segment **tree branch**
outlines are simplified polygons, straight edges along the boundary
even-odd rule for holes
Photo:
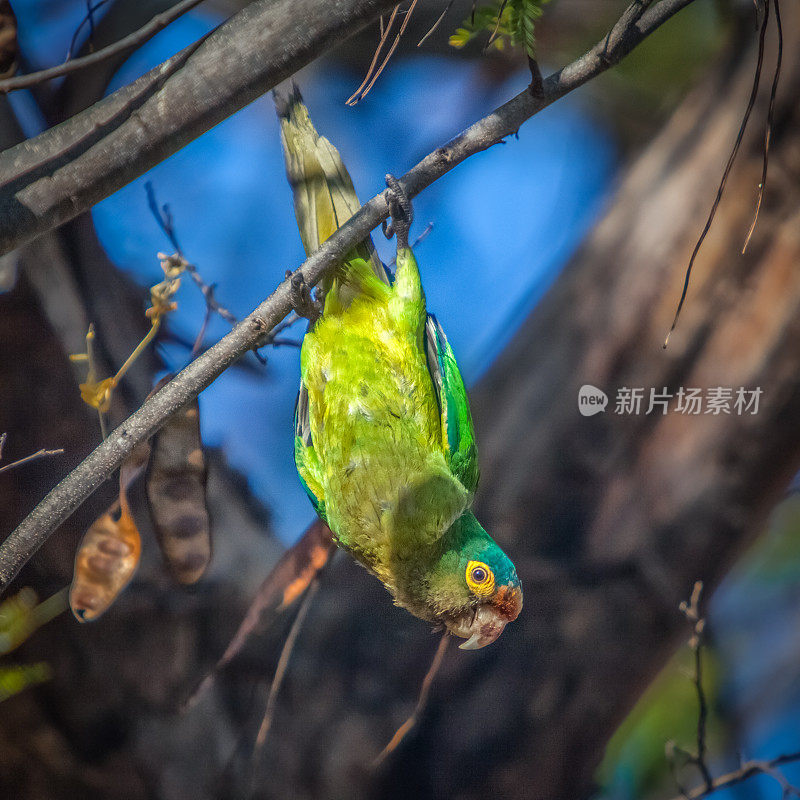
[[[56,66],[26,74],[10,77],[0,81],[0,93],[6,93],[30,87],[77,71],[130,51],[142,45],[175,20],[202,2],[204,0],[182,0],[169,9],[155,16],[145,25],[122,39],[94,52],[78,58],[72,58]]]
[[[673,800],[699,800],[708,796],[719,790],[739,784],[757,775],[767,775],[775,779],[780,785],[786,798],[792,795],[800,797],[800,790],[788,783],[778,770],[779,766],[800,762],[800,752],[784,754],[769,760],[751,760],[743,763],[740,768],[720,776],[712,781],[709,786],[702,785],[692,790],[677,796]]]
[[[63,521],[110,476],[137,444],[152,436],[169,416],[195,397],[236,360],[251,348],[291,310],[290,279],[286,280],[229,334],[195,360],[124,422],[74,470],[62,480],[0,546],[0,592],[4,591],[22,567]],[[414,196],[470,156],[486,149],[516,132],[522,123],[544,108],[615,64],[658,27],[694,0],[662,0],[641,13],[642,2],[634,2],[605,38],[580,58],[547,78],[537,95],[525,90],[427,156],[400,179],[408,196]],[[382,192],[371,199],[312,255],[298,270],[308,285],[315,285],[325,273],[340,263],[354,245],[365,238],[389,214],[385,196]]]
[[[71,219],[137,177],[264,93],[394,5],[390,0],[337,0],[320,4],[317,0],[256,0],[218,28],[135,81],[59,125],[0,154],[0,253],[7,252],[49,229]]]

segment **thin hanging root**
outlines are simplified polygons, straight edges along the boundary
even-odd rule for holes
[[[359,100],[369,93],[377,80],[380,76],[394,53],[410,20],[414,10],[419,0],[413,0],[406,13],[404,19],[396,37],[389,51],[372,79],[362,93]]]
[[[379,41],[371,62],[369,66],[365,77],[361,84],[349,98],[345,101],[347,105],[354,105],[360,99],[361,93],[370,80],[384,46],[387,41],[400,7],[399,3],[393,10],[386,25],[383,24],[383,18],[381,18],[381,33]]]
[[[766,130],[764,143],[762,177],[760,182],[755,212],[753,220],[744,242],[742,251],[744,255],[757,223],[765,189],[767,179],[769,152],[774,121],[774,110],[777,90],[781,72],[783,45],[783,36],[779,0],[774,0],[774,5],[778,42],[778,49],[776,65],[771,90]]]
[[[399,43],[417,4],[419,0],[412,0],[399,30],[390,48],[379,67],[375,70],[375,65],[392,28],[396,16],[399,10],[399,5],[395,7],[374,55],[366,76],[362,83],[345,103],[351,106],[356,104],[368,94],[384,70],[395,51]]]
[[[217,674],[237,656],[255,633],[270,626],[275,618],[303,594],[331,559],[335,546],[330,529],[320,519],[316,519],[293,546],[289,548],[262,583],[238,629],[215,666],[202,680],[182,705],[182,710],[186,711],[195,706],[214,684]]]
[[[729,157],[718,188],[717,194],[705,224],[691,255],[686,272],[682,291],[678,305],[672,324],[663,344],[663,349],[667,348],[671,334],[675,329],[685,301],[687,293],[692,270],[698,253],[711,226],[723,195],[727,180],[738,153],[757,95],[763,63],[765,38],[769,15],[770,0],[765,0],[764,7],[764,15],[759,33],[758,57],[752,89],[736,140]]]
[[[319,587],[319,579],[315,578],[308,589],[287,637],[284,643],[271,685],[262,721],[254,745],[252,757],[252,764],[254,772],[273,720],[277,698],[287,671],[291,656],[298,637],[313,600]]]
[[[432,26],[419,42],[418,41],[417,47],[422,46],[425,41],[436,31],[444,19],[454,2],[454,0],[449,0],[444,9]]]
[[[445,630],[439,643],[430,667],[423,680],[416,705],[412,713],[395,733],[390,741],[372,763],[373,770],[378,768],[389,755],[394,752],[408,733],[416,724],[427,702],[433,681],[440,668],[450,640],[449,632]]]

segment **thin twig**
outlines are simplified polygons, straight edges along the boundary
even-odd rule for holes
[[[759,33],[758,53],[757,62],[752,89],[736,140],[730,154],[720,181],[715,199],[713,203],[705,224],[692,252],[687,268],[680,298],[672,324],[663,344],[663,349],[667,348],[671,334],[675,329],[687,295],[691,275],[695,260],[712,224],[723,195],[728,178],[740,148],[750,116],[755,104],[759,85],[763,62],[766,32],[769,14],[769,0],[765,0],[764,7],[764,15]]]
[[[258,762],[273,721],[278,696],[284,680],[294,647],[304,622],[320,584],[319,578],[315,578],[308,588],[282,648],[274,676],[271,683],[263,718],[255,742],[252,755],[252,763],[254,770]]]
[[[406,12],[402,23],[393,43],[381,64],[368,84],[354,102],[348,104],[352,105],[364,98],[371,90],[378,79],[388,64],[400,42],[414,10],[419,0],[412,0],[411,4]]]
[[[94,345],[96,336],[95,331],[94,324],[90,323],[86,336],[86,357],[88,368],[86,382],[90,384],[97,382],[99,375],[98,364]],[[99,406],[96,407],[101,435],[102,440],[107,439],[108,430],[104,412]]]
[[[238,324],[238,319],[234,314],[216,300],[214,293],[215,286],[205,282],[199,272],[197,267],[186,259],[177,237],[172,213],[168,204],[159,205],[157,201],[154,188],[152,182],[148,181],[145,186],[149,207],[157,223],[170,242],[176,252],[176,256],[166,257],[175,259],[175,266],[180,266],[188,273],[201,292],[209,310],[218,314],[232,326]],[[159,258],[163,257],[159,253]]]
[[[502,15],[504,12],[508,2],[508,0],[501,0],[501,4],[498,10],[495,27],[484,48],[484,53],[486,53],[498,34],[501,22]]]
[[[86,0],[87,10],[86,16],[88,20],[89,28],[89,32],[88,43],[90,52],[94,51],[95,19],[94,18],[95,8],[92,4],[92,0]]]
[[[217,674],[238,656],[256,631],[266,628],[301,596],[322,572],[333,556],[335,546],[330,528],[318,517],[308,527],[296,542],[286,551],[261,584],[237,630],[222,655],[209,673],[205,676],[182,704],[182,711],[193,708],[213,685]]]
[[[779,0],[774,0],[776,24],[778,39],[778,50],[775,70],[771,89],[764,144],[762,174],[758,189],[757,201],[753,220],[744,242],[741,253],[745,253],[757,223],[766,185],[767,179],[770,146],[774,120],[774,113],[776,97],[781,71],[783,48],[783,35]]]
[[[52,450],[40,449],[40,450],[23,458],[0,467],[0,473],[4,472],[41,458],[63,454],[65,449],[56,449]],[[3,441],[5,439],[6,434],[3,434]]]
[[[367,70],[365,77],[360,85],[350,97],[345,101],[347,105],[351,105],[355,103],[360,94],[369,81],[372,75],[384,46],[388,38],[396,17],[399,11],[400,3],[394,7],[388,22],[384,28],[383,23],[383,17],[381,17],[381,29],[379,41],[370,64]]]
[[[202,350],[206,331],[213,313],[211,307],[207,305],[204,316],[203,322],[199,330],[191,349],[190,357],[193,361]]]
[[[786,796],[786,788],[795,795],[800,796],[800,789],[788,783],[783,775],[777,771],[778,767],[788,764],[800,762],[800,751],[784,754],[769,760],[750,760],[741,765],[738,769],[720,776],[713,780],[710,790],[704,785],[687,792],[677,795],[673,800],[700,800],[707,797],[717,791],[726,788],[742,783],[758,775],[767,775],[777,780],[784,789],[784,796]]]
[[[176,252],[181,267],[186,270],[203,295],[209,309],[218,314],[233,326],[238,323],[237,317],[225,307],[216,301],[214,294],[215,286],[204,281],[197,267],[186,259],[177,237],[172,213],[168,204],[159,205],[156,199],[155,191],[152,182],[148,181],[145,186],[149,207],[157,223],[169,240]]]
[[[78,38],[83,28],[92,18],[93,14],[107,4],[111,0],[99,0],[95,5],[91,5],[91,0],[87,0],[87,14],[84,16],[74,32],[70,42],[65,61],[72,59],[77,43]],[[91,23],[90,36],[90,44],[93,34],[93,23]]]
[[[680,603],[680,610],[692,626],[692,634],[689,642],[694,658],[694,673],[692,678],[698,699],[697,754],[692,754],[678,747],[672,742],[667,743],[667,756],[679,794],[674,800],[698,800],[706,797],[721,789],[743,782],[756,775],[768,775],[781,785],[784,799],[794,795],[800,798],[800,788],[793,786],[777,768],[783,765],[800,761],[800,751],[782,755],[770,760],[752,760],[741,764],[739,769],[713,779],[706,761],[707,746],[706,737],[708,706],[703,685],[702,656],[706,625],[700,610],[703,585],[699,580],[694,585],[690,601]],[[676,763],[675,755],[680,755],[687,764],[692,764],[700,771],[703,783],[690,791],[679,781],[679,770]]]
[[[171,245],[178,254],[183,258],[183,251],[178,241],[174,225],[174,219],[168,204],[160,206],[157,201],[154,187],[151,181],[146,181],[145,188],[149,208],[158,225],[169,240]]]
[[[423,680],[417,702],[412,713],[394,734],[392,738],[372,763],[373,769],[378,768],[391,753],[395,751],[404,738],[416,724],[427,703],[433,681],[441,666],[450,638],[449,632],[445,630],[436,649],[432,662]]]
[[[700,611],[700,605],[704,584],[699,580],[694,585],[691,597],[688,603],[681,603],[680,610],[692,625],[692,635],[689,642],[690,647],[693,653],[694,669],[693,680],[698,702],[698,716],[696,741],[697,749],[696,755],[687,754],[688,760],[696,766],[700,772],[707,790],[711,789],[713,782],[710,771],[706,762],[706,754],[707,750],[706,737],[708,713],[708,706],[703,684],[702,655],[706,622]]]
[[[232,364],[272,331],[292,309],[291,280],[286,278],[264,301],[233,330],[179,373],[174,379],[140,407],[77,467],[59,483],[0,545],[0,592],[4,591],[22,567],[64,520],[98,488],[136,446],[157,431],[168,417],[195,397]],[[408,197],[413,197],[472,155],[485,150],[516,132],[524,122],[557,100],[609,69],[664,23],[695,0],[660,0],[632,24],[617,23],[609,35],[578,59],[547,78],[543,83],[542,92],[535,96],[526,89],[451,140],[428,155],[401,178],[400,182]],[[297,271],[309,286],[313,286],[340,263],[353,248],[390,214],[385,190],[367,202],[311,255]]]
[[[205,316],[191,351],[191,359],[195,358],[202,349],[202,343],[212,314],[216,313],[233,327],[239,322],[238,318],[229,310],[217,301],[215,295],[215,284],[207,284],[201,276],[197,267],[185,258],[176,234],[173,217],[168,204],[161,206],[157,202],[153,185],[148,181],[145,186],[149,207],[157,223],[169,240],[176,252],[175,255],[169,256],[159,253],[158,257],[162,260],[171,260],[175,267],[181,267],[189,276],[202,293],[206,306]],[[266,359],[254,349],[254,355],[262,364],[266,364]]]
[[[386,31],[380,42],[366,77],[359,88],[347,99],[346,104],[351,106],[356,104],[368,94],[388,64],[398,45],[416,7],[418,0],[412,0],[397,34],[390,48],[380,66],[373,72],[374,65],[377,60],[379,52],[387,38],[398,7],[395,8]]]
[[[63,76],[96,64],[140,46],[179,17],[198,5],[203,0],[182,0],[174,6],[153,18],[141,28],[118,41],[86,56],[68,60],[61,64],[50,68],[0,81],[0,94],[30,87],[55,78]],[[100,3],[93,9],[95,10],[100,7]]]
[[[436,31],[444,19],[454,2],[454,0],[449,0],[444,9],[440,15],[428,31],[418,43],[417,47],[422,46],[425,41]]]

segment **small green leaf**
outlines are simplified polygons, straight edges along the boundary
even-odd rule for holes
[[[551,0],[492,0],[492,4],[479,7],[462,24],[449,39],[451,47],[462,48],[481,34],[488,33],[487,49],[493,47],[500,51],[509,45],[523,48],[530,58],[535,58],[535,22],[543,15],[543,7]]]

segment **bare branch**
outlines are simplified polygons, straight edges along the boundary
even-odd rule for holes
[[[444,19],[453,4],[454,0],[448,0],[448,1],[443,11],[428,31],[418,43],[416,47],[421,47],[424,43],[438,28],[441,23]]]
[[[226,369],[274,328],[292,310],[291,279],[287,279],[232,331],[188,366],[125,421],[74,470],[59,483],[0,546],[0,591],[4,590],[22,567],[64,520],[107,479],[137,444],[149,438],[169,416],[195,397]],[[527,119],[615,64],[651,33],[694,0],[660,0],[637,19],[630,19],[630,9],[603,40],[580,58],[547,78],[536,95],[525,90],[427,156],[399,180],[408,197],[413,197],[471,155],[487,149],[515,132]],[[340,263],[353,246],[364,239],[389,213],[386,195],[382,192],[371,199],[322,245],[297,271],[309,286],[315,285],[323,275]],[[638,9],[642,6],[636,1],[631,7]],[[250,9],[262,6],[257,1]]]
[[[697,749],[696,755],[683,750],[670,741],[667,746],[667,754],[680,795],[673,800],[698,800],[709,796],[718,790],[741,783],[757,775],[769,775],[780,785],[784,799],[793,796],[800,797],[800,789],[791,784],[778,768],[785,764],[800,761],[800,752],[785,754],[770,760],[752,760],[742,763],[739,769],[714,779],[706,762],[706,732],[708,709],[703,683],[702,650],[707,624],[699,609],[704,584],[698,580],[694,586],[690,601],[680,603],[680,610],[692,626],[692,635],[689,641],[694,657],[694,673],[692,678],[698,698]],[[679,769],[675,762],[675,755],[680,755],[686,763],[694,765],[700,772],[703,781],[702,785],[692,790],[687,790],[679,778]]]
[[[45,457],[63,454],[64,449],[57,449],[51,450],[41,449],[27,456],[0,467],[0,473],[13,469],[30,462]],[[2,451],[7,438],[7,432],[0,434],[0,458],[2,458]]]
[[[690,601],[680,603],[680,610],[692,626],[692,635],[689,642],[693,655],[694,668],[693,681],[698,701],[698,715],[696,743],[697,747],[696,755],[685,753],[688,762],[694,764],[700,772],[706,791],[710,791],[713,787],[713,780],[708,766],[706,762],[706,735],[708,715],[708,705],[703,684],[703,668],[702,650],[704,642],[706,622],[700,611],[700,604],[704,584],[698,580],[694,585]]]
[[[174,225],[174,220],[168,205],[159,206],[152,183],[148,181],[145,186],[149,207],[157,223],[169,240],[176,252],[173,256],[158,253],[158,258],[176,268],[185,270],[202,293],[206,306],[206,310],[203,321],[191,349],[191,359],[195,358],[202,349],[206,331],[212,315],[216,313],[233,327],[239,322],[238,318],[228,309],[217,301],[215,295],[216,285],[206,283],[196,266],[186,259],[178,240]],[[266,358],[254,348],[253,353],[262,365],[266,363]],[[270,334],[269,341],[265,341],[263,345],[275,345],[276,330]],[[287,340],[278,340],[278,344],[296,344]],[[288,327],[287,322],[281,324]]]
[[[30,87],[80,70],[139,47],[175,20],[204,0],[180,0],[176,5],[164,12],[153,17],[146,25],[115,43],[82,57],[71,59],[53,67],[30,73],[0,80],[0,93],[6,93]],[[91,13],[88,17],[93,26]]]
[[[710,787],[702,786],[677,796],[672,800],[682,800],[686,798],[690,800],[700,800],[719,790],[739,784],[757,775],[768,775],[779,782],[786,798],[792,795],[800,797],[800,789],[788,783],[785,777],[778,771],[778,767],[791,763],[800,762],[800,751],[781,755],[773,759],[767,760],[751,760],[742,764],[740,768],[720,776],[713,780]]]

